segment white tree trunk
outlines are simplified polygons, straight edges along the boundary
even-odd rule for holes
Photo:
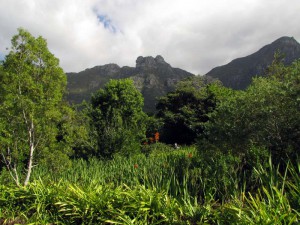
[[[27,172],[26,177],[24,182],[24,186],[26,186],[29,182],[32,170],[33,164],[34,152],[35,148],[34,137],[34,125],[32,120],[31,120],[29,129],[28,130],[29,138],[30,152],[28,161]]]
[[[16,164],[12,162],[11,157],[12,157],[11,154],[9,147],[7,151],[7,156],[5,156],[2,152],[3,161],[5,164],[10,175],[13,179],[18,187],[20,186],[19,178],[17,170]]]

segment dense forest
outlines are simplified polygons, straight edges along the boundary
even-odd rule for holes
[[[79,105],[70,105],[66,100],[66,76],[57,59],[48,49],[46,40],[42,37],[35,38],[27,30],[19,29],[17,34],[12,37],[10,51],[0,65],[0,203],[0,224],[300,224],[300,164],[299,160],[300,138],[300,59],[287,66],[283,64],[284,56],[279,52],[274,52],[274,60],[262,77],[254,78],[247,90],[235,90],[225,87],[217,80],[208,80],[201,76],[189,77],[176,84],[176,89],[159,99],[154,115],[143,112],[144,100],[131,79],[110,80],[104,87],[95,92],[90,100]]]

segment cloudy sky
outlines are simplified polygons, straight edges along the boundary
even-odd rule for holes
[[[0,60],[9,52],[5,49],[10,46],[11,37],[16,34],[19,27],[25,28],[34,36],[42,36],[47,40],[50,51],[60,59],[61,65],[66,72],[77,72],[98,65],[103,65],[109,63],[116,63],[120,65],[135,66],[135,61],[138,56],[151,56],[162,55],[166,61],[174,67],[178,67],[197,74],[204,74],[214,67],[228,63],[234,58],[246,56],[254,52],[282,36],[292,36],[300,43],[300,31],[299,27],[300,15],[300,0],[294,0],[142,0],[0,0]]]

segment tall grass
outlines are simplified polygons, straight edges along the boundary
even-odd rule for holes
[[[252,171],[251,180],[241,176],[238,162],[233,158],[222,156],[218,158],[205,159],[198,155],[194,148],[184,148],[180,150],[165,152],[158,152],[146,156],[142,154],[126,158],[118,156],[109,161],[103,161],[96,159],[73,161],[72,168],[57,174],[50,174],[46,168],[39,168],[35,170],[33,176],[34,180],[27,188],[18,188],[8,185],[0,185],[0,224],[11,224],[15,222],[23,224],[163,224],[298,224],[300,219],[300,163],[293,165],[289,163],[283,166],[274,166],[270,158],[269,166],[258,164]]]
[[[260,185],[256,192],[243,193],[239,198],[235,198],[234,203],[226,206],[227,209],[233,210],[233,214],[238,225],[239,224],[300,224],[300,202],[299,198],[300,194],[300,163],[293,165],[288,162],[285,166],[284,173],[280,172],[280,166],[274,166],[272,163],[270,157],[269,167],[264,167],[260,166],[254,170],[259,179]]]
[[[181,195],[189,186],[189,190],[190,195],[196,195],[197,185],[197,182],[187,184],[190,177],[191,166],[193,158],[188,155],[189,154],[195,156],[196,152],[194,148],[186,148],[182,150],[166,153],[162,153],[146,156],[142,154],[130,157],[116,156],[113,160],[105,161],[94,159],[90,159],[89,161],[81,160],[77,160],[73,162],[73,167],[58,174],[53,174],[49,173],[47,168],[39,168],[34,171],[33,176],[34,180],[41,178],[45,182],[59,182],[60,180],[67,181],[74,184],[85,187],[96,184],[99,185],[108,185],[115,187],[125,184],[129,187],[133,187],[137,185],[142,185],[148,188],[154,188],[159,191],[164,191],[174,196]],[[195,170],[192,175],[195,177],[199,177]]]

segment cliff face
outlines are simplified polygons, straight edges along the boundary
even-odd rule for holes
[[[158,55],[155,58],[150,56],[146,57],[139,56],[136,61],[136,67],[120,67],[115,64],[109,64],[88,69],[78,73],[67,73],[68,82],[67,87],[68,92],[67,99],[72,103],[80,103],[84,100],[89,101],[92,94],[101,88],[111,79],[116,79],[129,78],[133,79],[136,86],[143,95],[145,100],[144,110],[147,112],[154,112],[157,98],[167,94],[168,91],[173,91],[177,82],[187,77],[194,76],[193,74],[178,68],[174,68],[165,61],[163,57]],[[236,59],[226,65],[217,67],[208,72],[205,76],[218,79],[226,86],[235,89],[245,89],[251,82],[253,76],[263,76],[266,69],[273,61],[274,53],[278,51],[286,56],[284,63],[287,65],[300,58],[300,45],[293,37],[283,37],[278,39],[270,44],[265,46],[258,51],[246,57]]]
[[[139,56],[136,61],[136,67],[120,67],[115,64],[109,64],[102,66],[97,66],[93,68],[84,70],[84,71],[77,73],[68,73],[67,76],[68,80],[67,89],[68,91],[67,100],[73,103],[80,103],[84,100],[89,101],[91,95],[99,89],[104,87],[105,84],[111,79],[132,78],[138,90],[143,94],[145,101],[144,111],[149,112],[154,112],[157,98],[163,96],[168,92],[174,90],[174,85],[180,80],[190,76],[194,76],[194,75],[186,71],[176,68],[171,67],[170,64],[166,63],[162,56],[150,57],[152,56],[145,57]]]
[[[285,59],[284,63],[287,65],[291,64],[293,61],[300,58],[300,45],[294,38],[290,37],[281,37],[275,41],[270,44],[265,46],[258,51],[248,56],[241,58],[236,59],[226,65],[220,66],[213,69],[206,74],[207,75],[212,77],[217,78],[226,86],[235,89],[244,89],[248,87],[251,82],[253,76],[263,76],[266,69],[272,62],[274,58],[274,53],[277,51],[285,55]]]

